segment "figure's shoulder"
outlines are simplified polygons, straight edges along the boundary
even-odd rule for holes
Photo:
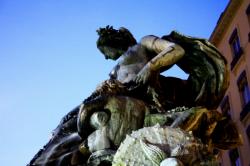
[[[154,52],[156,48],[157,50],[157,47],[166,46],[174,45],[175,43],[169,40],[164,39],[153,35],[147,35],[149,36],[145,36],[140,40],[140,44],[146,48],[150,50],[154,50]]]
[[[154,35],[149,35],[142,37],[140,41],[140,44],[143,45],[144,45],[150,42],[150,43],[158,39],[160,37],[158,37]]]

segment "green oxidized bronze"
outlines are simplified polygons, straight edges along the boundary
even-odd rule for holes
[[[104,55],[106,59],[119,59],[117,64],[110,73],[110,79],[105,81],[97,87],[95,91],[79,106],[66,115],[54,131],[51,140],[34,156],[29,165],[56,165],[60,166],[69,165],[111,165],[115,166],[126,165],[132,165],[136,166],[145,165],[165,166],[171,164],[178,166],[187,165],[218,165],[215,150],[221,149],[225,150],[235,148],[241,144],[241,138],[232,120],[222,116],[216,109],[221,101],[229,85],[229,74],[227,62],[220,52],[210,43],[206,40],[187,36],[174,31],[170,34],[162,37],[151,35],[145,36],[138,43],[127,28],[114,29],[111,25],[97,30],[99,37],[97,41],[97,47]],[[187,80],[164,76],[160,73],[172,67],[176,65],[189,75]]]

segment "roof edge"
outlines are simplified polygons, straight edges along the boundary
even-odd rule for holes
[[[215,45],[215,46],[219,46],[218,45],[226,32],[226,31],[231,23],[238,10],[243,2],[243,0],[230,0],[230,1],[225,9],[220,16],[216,25],[216,26],[213,31],[209,39],[209,41]]]

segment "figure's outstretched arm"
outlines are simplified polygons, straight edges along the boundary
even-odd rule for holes
[[[162,72],[164,68],[165,69],[173,65],[179,60],[183,57],[185,52],[183,48],[177,44],[160,38],[152,35],[144,37],[141,41],[141,45],[145,47],[150,51],[157,53],[157,55],[147,63],[141,71],[140,71],[135,79],[136,82],[145,84],[153,73],[156,72]]]

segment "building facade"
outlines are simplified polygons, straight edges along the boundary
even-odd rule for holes
[[[235,122],[243,140],[243,145],[237,148],[228,151],[224,151],[221,155],[221,164],[225,166],[236,165],[246,166],[250,166],[250,0],[231,0],[227,6],[225,10],[221,15],[213,32],[210,37],[210,41],[217,47],[226,58],[228,62],[230,70],[230,85],[220,105],[219,109],[224,115],[228,116]]]

